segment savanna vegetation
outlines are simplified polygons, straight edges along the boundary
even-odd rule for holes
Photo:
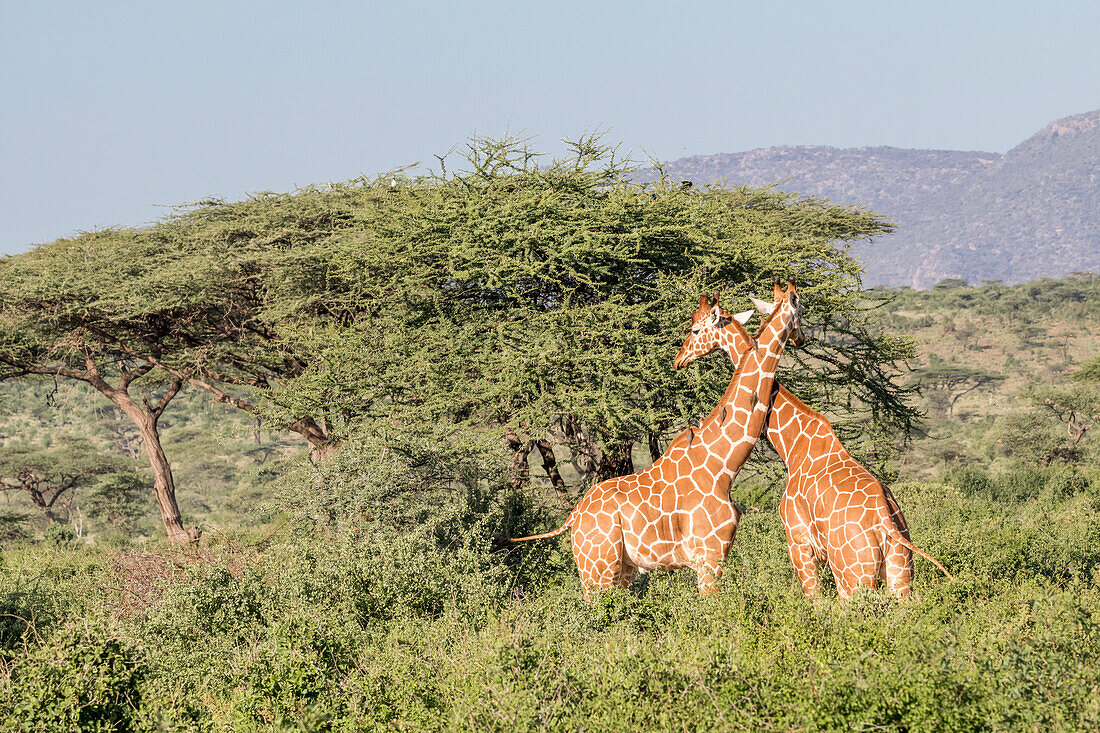
[[[393,176],[184,208],[149,229],[90,232],[0,262],[0,728],[18,730],[641,730],[1081,730],[1100,726],[1100,530],[1095,521],[1100,482],[1094,435],[1100,281],[1090,276],[1012,286],[945,281],[929,292],[864,290],[847,246],[890,229],[871,212],[764,189],[696,189],[668,181],[642,185],[600,140],[586,137],[567,160],[544,161],[519,141],[472,140],[466,171],[422,177]],[[699,599],[691,572],[656,574],[585,603],[565,538],[511,546],[501,539],[555,527],[588,485],[646,464],[684,426],[709,410],[732,374],[727,358],[716,354],[677,374],[670,366],[699,291],[720,289],[729,308],[790,274],[807,302],[810,345],[785,355],[780,378],[809,403],[829,414],[843,438],[895,491],[917,542],[960,578],[954,585],[917,559],[916,598],[904,603],[870,589],[841,605],[830,586],[819,600],[803,598],[788,561],[777,509],[784,471],[764,443],[732,491],[745,514],[717,596]]]

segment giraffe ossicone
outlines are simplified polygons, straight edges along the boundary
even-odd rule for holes
[[[905,597],[910,593],[913,571],[911,551],[919,553],[955,580],[940,563],[910,542],[907,525],[893,494],[847,452],[825,417],[804,404],[777,381],[773,381],[765,435],[788,468],[788,479],[780,507],[791,560],[804,593],[809,596],[818,593],[817,567],[824,562],[831,568],[840,597],[847,598],[860,585],[874,586],[881,579],[896,596]],[[693,328],[675,362],[678,369],[715,350],[724,350],[736,366],[752,347],[752,339],[737,319],[713,315],[716,310],[724,314],[716,299],[700,300],[700,309],[693,314]],[[757,309],[768,319],[774,311],[773,305],[752,297]]]
[[[700,594],[714,593],[741,514],[729,499],[729,486],[757,443],[768,413],[767,401],[756,396],[769,393],[779,359],[787,342],[801,340],[801,309],[795,285],[790,284],[786,292],[776,285],[774,315],[750,345],[717,407],[695,428],[687,427],[652,466],[629,476],[611,478],[592,487],[578,503],[561,528],[547,533],[510,540],[514,542],[556,536],[571,528],[573,552],[586,598],[594,587],[628,587],[634,572],[691,567],[697,571]],[[699,299],[702,310],[706,296]]]

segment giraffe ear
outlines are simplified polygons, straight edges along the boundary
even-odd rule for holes
[[[708,320],[708,326],[715,327],[719,326],[722,320],[722,312],[720,307],[716,304],[711,308]]]
[[[739,313],[733,315],[733,319],[739,323],[743,325],[749,321],[754,314],[756,310],[750,310]]]
[[[754,297],[750,295],[750,299],[758,311],[765,315],[770,315],[774,309],[774,304]]]

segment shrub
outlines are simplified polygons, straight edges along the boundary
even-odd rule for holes
[[[985,498],[992,498],[994,484],[987,471],[977,466],[969,465],[951,469],[946,475],[944,481],[948,485],[969,496],[977,496]]]
[[[68,625],[14,664],[4,694],[0,694],[0,728],[7,730],[34,731],[74,730],[87,731],[127,731],[148,729],[149,718],[140,712],[142,699],[141,688],[148,671],[131,644],[119,638],[103,624],[75,623]]]
[[[64,547],[72,544],[76,538],[76,533],[71,525],[55,522],[48,525],[44,533],[46,541],[51,545],[57,547]]]
[[[402,451],[379,449],[375,443],[348,446],[324,465],[303,465],[282,480],[281,505],[301,532],[330,537],[345,560],[345,577],[364,616],[390,617],[402,613],[437,615],[445,605],[493,603],[509,592],[519,591],[567,563],[556,542],[509,545],[502,538],[533,533],[562,520],[556,513],[537,506],[527,494],[506,487],[502,457],[470,445],[456,447],[428,440],[407,440]]]
[[[1075,466],[1058,466],[1049,470],[1045,485],[1046,492],[1052,499],[1065,499],[1076,495],[1089,493],[1091,486],[1089,476]]]
[[[1045,487],[1049,472],[1044,469],[1024,466],[1018,466],[1004,471],[997,476],[994,485],[994,492],[992,498],[997,501],[1019,502],[1038,497]]]
[[[27,525],[28,517],[26,513],[8,510],[0,510],[0,545],[9,545],[30,539],[32,535]]]
[[[1089,494],[1092,485],[1088,474],[1075,466],[1062,465],[1037,468],[1039,467],[1017,466],[1004,471],[992,482],[992,488],[989,497],[998,501],[1019,502],[1044,496],[1056,500],[1062,500],[1081,494]]]

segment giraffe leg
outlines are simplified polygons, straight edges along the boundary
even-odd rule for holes
[[[586,600],[590,600],[592,588],[608,588],[614,586],[622,573],[624,561],[622,530],[614,514],[601,512],[579,516],[572,535],[574,557],[576,562]]]
[[[819,559],[811,541],[810,512],[804,501],[798,499],[792,486],[789,482],[780,507],[780,514],[783,521],[787,542],[789,556],[804,595],[810,597],[818,595],[820,591],[817,574]]]
[[[615,585],[620,588],[629,589],[636,570],[635,566],[624,560],[621,565],[619,573],[615,581]]]
[[[819,592],[817,573],[817,564],[812,546],[807,543],[788,541],[788,548],[789,555],[803,592],[806,597],[818,596]]]
[[[717,581],[722,577],[722,568],[720,563],[705,562],[697,568],[698,582],[698,588],[701,596],[713,595],[718,592]]]
[[[698,587],[701,596],[717,594],[717,582],[721,579],[723,572],[723,564],[733,543],[740,514],[739,510],[731,503],[709,517],[717,525],[711,534],[698,546],[695,565],[698,576]]]
[[[883,567],[882,574],[885,584],[892,594],[901,599],[908,598],[911,592],[911,586],[913,574],[912,556],[909,549],[886,536]]]
[[[884,558],[884,581],[892,593],[900,599],[909,598],[913,574],[912,554],[909,549],[890,537],[888,533],[883,532]],[[891,521],[906,541],[910,539],[906,522],[894,497],[887,487],[883,486],[882,490]]]
[[[879,546],[868,541],[869,532],[858,535],[830,560],[839,595],[843,599],[849,598],[859,586],[864,585],[872,589],[876,587],[880,575],[883,562],[882,551]]]
[[[838,572],[834,570],[833,574],[839,598],[844,602],[848,599],[859,585],[858,578],[854,577],[851,573],[844,571]]]

